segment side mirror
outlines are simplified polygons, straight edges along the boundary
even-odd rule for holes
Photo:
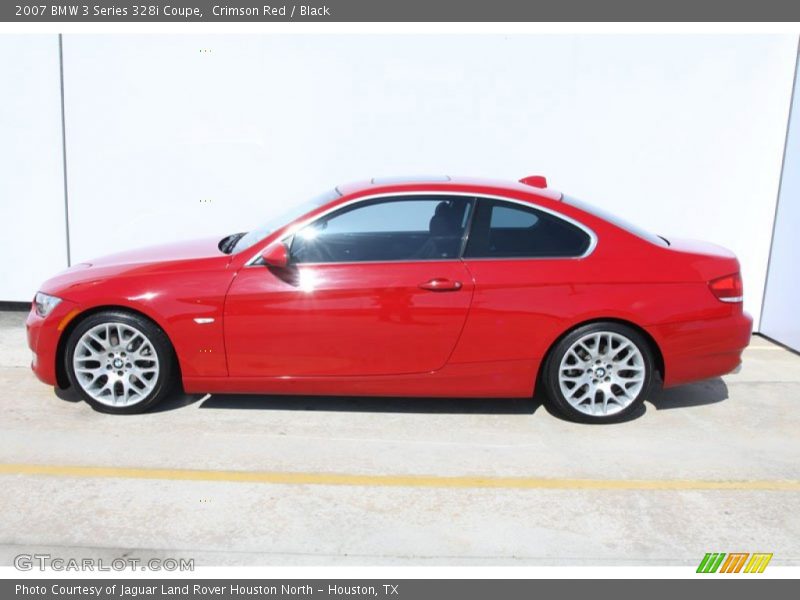
[[[289,260],[288,252],[286,246],[279,241],[268,246],[261,254],[261,258],[268,267],[281,268],[285,268],[288,266]]]

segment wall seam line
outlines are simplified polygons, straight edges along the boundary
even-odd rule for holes
[[[779,212],[788,144],[793,115],[794,100],[795,96],[798,76],[798,66],[800,66],[800,36],[798,36],[798,40],[796,52],[791,95],[787,120],[783,152],[782,156],[779,180],[779,184],[773,217],[768,257],[766,268],[765,279],[759,316],[759,321],[758,332],[762,331],[769,280],[770,270],[776,230],[778,213]]]
[[[62,139],[62,157],[63,179],[64,206],[65,224],[67,267],[71,266],[71,248],[70,231],[69,208],[67,161],[66,131],[65,116],[64,70],[63,53],[63,34],[59,33],[58,36],[59,61],[60,87],[61,127]]]

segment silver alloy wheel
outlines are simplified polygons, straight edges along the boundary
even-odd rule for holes
[[[96,325],[84,333],[78,341],[74,350],[72,364],[77,382],[88,395],[98,402],[108,406],[121,407],[133,405],[143,400],[153,391],[159,376],[159,360],[153,344],[146,335],[136,328],[126,324],[114,322]]]
[[[646,365],[641,351],[630,339],[618,333],[607,331],[588,333],[573,343],[565,353],[561,361],[558,374],[560,390],[571,406],[582,413],[592,416],[609,416],[622,411],[634,401],[644,386],[646,375]]]

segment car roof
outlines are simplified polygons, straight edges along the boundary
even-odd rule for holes
[[[563,197],[561,192],[541,185],[547,186],[546,178],[539,176],[529,176],[515,182],[503,180],[487,179],[467,177],[455,177],[442,175],[432,176],[405,176],[377,177],[366,180],[347,183],[337,186],[337,189],[342,196],[358,195],[372,193],[384,193],[414,191],[437,191],[445,192],[449,191],[470,192],[478,194],[487,194],[508,192],[530,194],[551,200],[559,200]]]

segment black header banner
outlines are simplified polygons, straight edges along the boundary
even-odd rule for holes
[[[800,21],[800,2],[785,0],[673,0],[662,2],[650,0],[312,0],[302,3],[262,0],[176,0],[165,2],[118,0],[65,1],[61,0],[1,0],[0,5],[0,21],[7,22],[318,22],[657,22],[767,22]]]

